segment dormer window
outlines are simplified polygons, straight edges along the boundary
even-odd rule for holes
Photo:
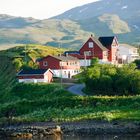
[[[88,45],[89,48],[93,48],[94,44],[93,46],[93,42],[89,42]]]

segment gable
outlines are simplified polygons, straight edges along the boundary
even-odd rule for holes
[[[100,43],[98,39],[91,37],[90,37],[82,47],[79,51],[80,52],[84,50],[91,50],[92,51],[93,50],[95,46],[99,48],[100,50],[107,51],[107,48],[106,48]]]
[[[112,46],[118,46],[118,42],[116,37],[114,37],[112,44]]]
[[[51,74],[54,75],[53,71],[50,69],[49,69],[43,74],[45,75],[49,73],[53,73]]]

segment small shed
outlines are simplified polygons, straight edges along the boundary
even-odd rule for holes
[[[26,70],[22,69],[24,70],[19,71],[19,73],[17,73],[17,77],[19,82],[22,83],[20,82],[31,83],[39,83],[37,82],[50,83],[52,80],[53,82],[53,73],[51,69],[34,69]]]

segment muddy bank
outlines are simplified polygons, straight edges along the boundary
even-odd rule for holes
[[[79,122],[56,123],[54,122],[39,122],[27,124],[17,124],[9,126],[1,126],[0,131],[0,135],[6,136],[7,134],[20,136],[42,136],[62,134],[67,135],[88,135],[105,134],[121,134],[140,135],[140,122],[129,122],[115,121],[111,122],[103,121],[81,121]]]

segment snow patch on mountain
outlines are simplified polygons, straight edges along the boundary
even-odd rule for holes
[[[129,7],[126,5],[121,8],[123,11],[123,9],[127,9]]]
[[[79,13],[81,13],[88,9],[88,7],[84,7],[86,8],[80,10]]]
[[[134,25],[132,26],[136,29],[138,29],[140,28],[136,25]]]

